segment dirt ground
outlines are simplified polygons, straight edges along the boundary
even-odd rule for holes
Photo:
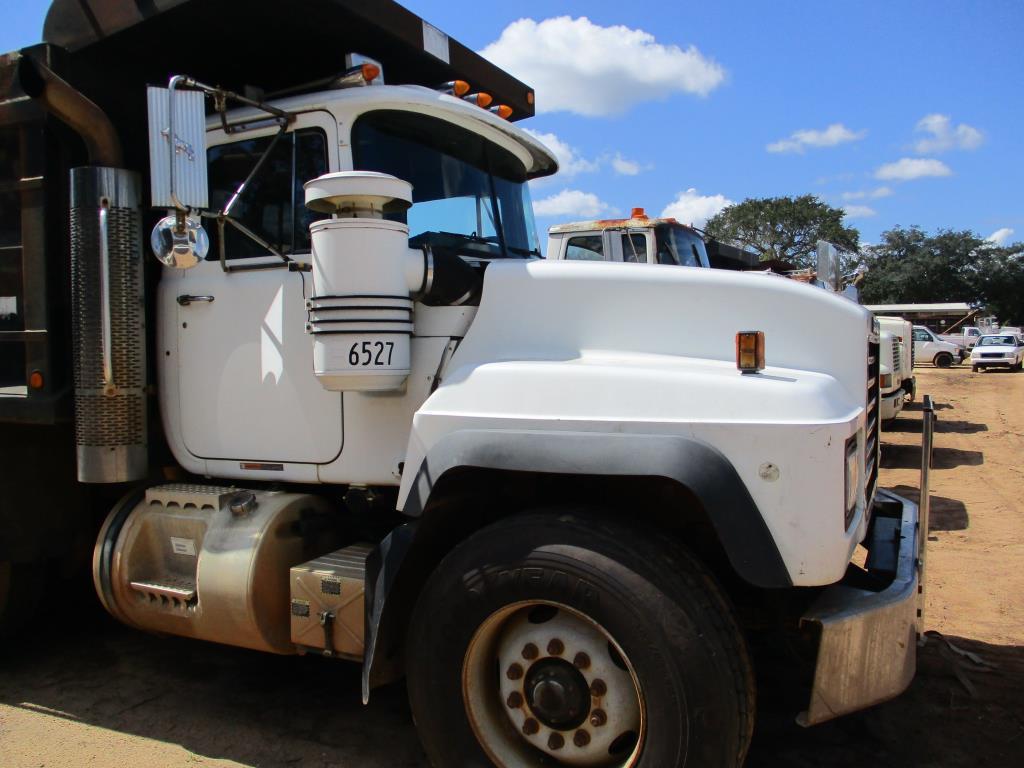
[[[312,658],[277,657],[185,640],[152,637],[120,626],[103,616],[85,590],[57,597],[25,646],[6,650],[0,658],[0,768],[247,766],[397,768],[426,766],[400,684],[376,692],[367,709],[360,704],[358,667]],[[1024,374],[993,372],[975,375],[963,367],[949,370],[917,369],[919,392],[934,395],[938,409],[926,597],[926,627],[937,632],[920,652],[918,674],[909,691],[897,700],[816,728],[802,730],[780,715],[768,711],[759,716],[749,766],[1018,766],[1024,764],[1024,463]],[[921,421],[920,398],[883,435],[882,485],[917,499]]]

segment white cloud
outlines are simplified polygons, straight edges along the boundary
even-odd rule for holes
[[[570,178],[580,173],[597,171],[599,164],[596,160],[590,160],[580,155],[579,151],[553,133],[545,133],[526,128],[526,132],[547,146],[557,158],[559,165],[558,177],[563,179]]]
[[[725,81],[725,69],[692,46],[686,49],[658,43],[654,36],[642,30],[621,26],[602,27],[583,17],[561,16],[540,21],[524,18],[507,25],[498,39],[479,53],[536,89],[537,112],[567,111],[587,116],[621,114],[640,102],[665,98],[676,91],[705,96]]]
[[[565,189],[558,193],[533,203],[536,216],[543,217],[594,218],[610,211],[610,206],[598,198],[596,194],[575,190]]]
[[[767,145],[766,150],[773,153],[797,153],[801,154],[809,147],[829,147],[862,139],[866,134],[866,130],[856,131],[851,130],[840,123],[832,123],[823,130],[805,129],[796,131],[787,138]]]
[[[855,205],[850,205],[844,206],[844,210],[847,217],[852,218],[862,218],[871,217],[877,215],[877,211],[870,207],[865,205]]]
[[[684,192],[680,192],[675,200],[666,206],[660,215],[664,217],[672,217],[685,224],[701,227],[713,216],[726,207],[733,204],[733,201],[721,194],[701,196],[695,188],[689,188]]]
[[[952,175],[952,170],[939,160],[924,158],[902,158],[898,161],[883,165],[876,169],[874,177],[880,180],[905,181],[928,177],[944,177]]]
[[[881,186],[871,190],[865,190],[850,192],[843,192],[840,197],[846,201],[869,199],[877,199],[887,197],[893,195],[893,190],[887,186]]]
[[[915,127],[916,132],[931,135],[917,141],[914,146],[914,151],[920,154],[938,153],[955,149],[973,150],[980,146],[984,140],[984,134],[978,129],[963,123],[953,126],[949,116],[938,114],[931,114],[922,118]]]
[[[621,175],[634,176],[639,174],[643,169],[639,163],[634,161],[628,160],[617,152],[611,160],[612,167],[617,174]]]
[[[986,239],[998,246],[1002,246],[1006,244],[1014,233],[1014,229],[1003,227],[994,232]]]

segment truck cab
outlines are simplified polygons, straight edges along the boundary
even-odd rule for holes
[[[710,267],[703,238],[697,231],[670,218],[649,218],[642,208],[634,208],[629,219],[613,219],[578,222],[553,226],[549,230],[546,256],[549,260],[592,261],[673,265],[679,266]]]

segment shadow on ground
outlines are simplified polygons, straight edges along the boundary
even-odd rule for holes
[[[39,711],[123,733],[180,745],[197,757],[224,758],[261,768],[331,766],[359,768],[426,768],[401,683],[376,691],[368,708],[359,703],[359,666],[315,658],[281,657],[183,639],[154,637],[116,624],[84,599],[64,613],[41,621],[30,643],[0,653],[0,702],[8,706]],[[850,768],[872,765],[967,767],[1016,765],[1024,739],[1019,693],[1024,686],[1024,648],[996,646],[950,637],[955,645],[1000,666],[987,674],[933,640],[920,652],[918,675],[908,692],[894,701],[806,730],[794,725],[794,709],[772,709],[770,693],[760,712],[748,766],[762,768],[778,766]],[[973,698],[960,678],[965,677],[975,692]]]
[[[966,530],[969,526],[969,517],[966,505],[961,500],[930,494],[930,505],[929,531],[951,531]],[[905,485],[899,485],[890,489],[895,493],[915,503],[919,503],[920,499],[919,488]]]
[[[376,690],[368,707],[361,704],[361,669],[357,664],[312,657],[277,656],[186,639],[148,635],[119,625],[93,605],[78,607],[56,627],[38,626],[30,643],[0,651],[0,704],[64,716],[77,722],[181,746],[198,757],[227,759],[262,768],[314,766],[419,768],[428,765],[412,725],[403,684]]]
[[[887,443],[883,442],[881,453],[881,467],[889,469],[919,469],[921,461],[921,445],[906,445]],[[980,451],[959,449],[940,446],[936,446],[933,450],[932,469],[949,469],[961,466],[978,466],[984,464],[984,454]]]
[[[919,652],[917,676],[906,693],[891,702],[804,730],[778,712],[761,712],[747,768],[773,768],[777,766],[849,768],[865,765],[958,768],[1008,768],[1019,765],[1024,738],[1020,693],[1024,680],[1024,647],[992,645],[968,639],[949,637],[953,650],[940,639],[931,637]],[[955,651],[969,651],[996,668],[977,664]]]
[[[923,410],[923,396],[919,396],[916,400],[910,402],[906,402],[904,406],[904,411],[915,412],[919,412]],[[933,407],[935,411],[954,409],[954,406],[948,403],[940,402],[934,402]]]
[[[952,434],[974,434],[982,432],[987,432],[989,428],[986,424],[957,420],[947,420],[940,418],[935,421],[935,433]],[[890,432],[921,434],[923,425],[922,419],[898,417],[883,424],[883,434]]]

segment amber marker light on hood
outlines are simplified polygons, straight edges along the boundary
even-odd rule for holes
[[[742,331],[737,333],[735,343],[737,368],[744,374],[753,374],[765,369],[765,334],[761,331]]]

